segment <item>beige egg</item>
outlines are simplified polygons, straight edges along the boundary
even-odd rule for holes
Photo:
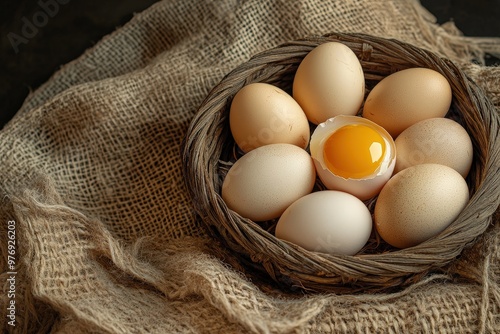
[[[447,118],[431,118],[417,123],[404,130],[396,139],[395,142],[397,155],[395,171],[396,173],[406,168],[417,164],[428,163],[434,163],[448,166],[456,170],[465,178],[470,170],[473,159],[473,147],[471,139],[466,131],[459,123]]]
[[[344,44],[336,42],[328,42],[318,46],[308,53],[301,62],[296,72],[293,82],[293,97],[300,105],[306,114],[309,121],[315,124],[319,124],[336,115],[353,115],[357,114],[363,101],[365,92],[365,85],[363,69],[358,59],[352,50]]]
[[[425,68],[410,68],[392,74],[386,77],[382,80],[371,90],[366,99],[363,109],[362,116],[373,121],[383,127],[395,138],[404,130],[410,126],[425,119],[437,117],[444,117],[447,113],[450,107],[452,98],[452,91],[450,85],[445,77],[436,71]]]
[[[370,212],[363,202],[354,196],[341,191],[325,190],[315,192],[302,197],[290,205],[281,216],[277,224],[275,233],[277,238],[288,241],[312,251],[335,254],[353,255],[360,251],[369,239],[372,229],[372,220]]]
[[[417,245],[440,233],[456,219],[467,204],[469,199],[468,187],[463,177],[455,170],[447,166],[436,164],[419,164],[405,169],[392,177],[386,184],[380,193],[375,205],[374,216],[375,226],[381,238],[391,245],[398,248],[405,248]]]
[[[295,145],[302,148],[306,148],[309,142],[310,132],[309,123],[300,105],[287,93],[283,90],[273,85],[265,83],[252,83],[240,89],[232,100],[229,116],[230,126],[231,132],[236,143],[244,152],[248,152],[258,147],[269,144],[278,143],[287,143]]]
[[[284,143],[280,144],[271,144],[259,147],[246,154],[236,161],[227,174],[222,185],[222,197],[229,208],[246,218],[256,221],[263,221],[279,217],[291,203],[303,196],[310,193],[314,186],[316,177],[314,165],[310,156],[305,150],[291,144]]]

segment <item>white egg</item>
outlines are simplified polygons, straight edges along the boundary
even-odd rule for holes
[[[319,124],[313,132],[310,143],[310,151],[319,177],[325,187],[331,190],[338,190],[347,192],[364,201],[377,195],[392,175],[395,165],[396,150],[394,141],[388,132],[378,125],[371,121],[357,116],[339,115]]]
[[[263,221],[278,218],[287,207],[296,200],[312,191],[316,180],[315,167],[309,154],[303,149],[295,145],[286,143],[280,143],[261,146],[254,149],[237,160],[228,172],[222,185],[221,194],[223,199],[229,208],[244,217],[256,221]]]
[[[311,251],[335,254],[353,255],[360,251],[368,241],[372,231],[372,220],[370,212],[363,202],[354,196],[347,193],[338,191],[325,190],[311,193],[293,202],[282,214],[277,224],[275,234],[277,238],[288,241]]]

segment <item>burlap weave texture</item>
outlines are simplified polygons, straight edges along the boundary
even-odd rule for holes
[[[418,2],[409,0],[329,1],[307,0],[279,1],[188,1],[172,0],[157,3],[63,68],[30,96],[16,116],[0,133],[1,228],[2,248],[0,262],[6,269],[6,221],[16,221],[17,254],[16,299],[16,327],[10,326],[4,316],[1,321],[3,331],[26,333],[146,333],[378,333],[500,333],[500,229],[498,215],[482,239],[444,272],[427,277],[409,289],[392,294],[366,295],[290,295],[279,291],[263,277],[242,270],[229,252],[217,249],[217,254],[225,254],[224,260],[214,256],[213,250],[219,247],[196,218],[188,200],[181,173],[180,146],[189,121],[208,92],[226,73],[256,53],[292,39],[335,31],[358,32],[399,39],[436,52],[457,62],[485,90],[496,106],[500,108],[500,69],[479,65],[483,51],[500,54],[500,41],[462,37],[452,25],[438,26]],[[0,296],[2,311],[8,306],[7,292]],[[5,283],[9,273],[3,270],[0,279]]]

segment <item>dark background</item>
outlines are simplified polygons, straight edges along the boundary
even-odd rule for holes
[[[64,64],[76,58],[106,35],[117,29],[131,19],[134,14],[147,8],[158,0],[131,1],[127,0],[71,0],[22,0],[16,1],[0,0],[0,129],[13,116],[29,93],[43,83]],[[437,17],[438,24],[453,20],[458,28],[467,36],[493,36],[500,37],[500,0],[421,0],[422,4]],[[31,31],[33,37],[23,41],[15,40],[16,47],[13,47],[13,33],[22,38],[22,30],[26,19],[32,22],[35,17],[40,21],[38,31]],[[42,9],[39,3],[58,3],[57,7],[47,7],[54,13],[45,23],[42,16],[36,16]],[[491,57],[487,59],[488,64],[500,64],[500,60]]]

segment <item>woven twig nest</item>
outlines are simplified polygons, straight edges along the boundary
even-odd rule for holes
[[[338,293],[349,292],[388,291],[403,287],[416,281],[431,271],[444,267],[459,256],[464,248],[470,246],[490,225],[493,214],[498,206],[500,195],[499,163],[500,159],[499,117],[492,104],[485,96],[483,91],[452,62],[427,51],[399,41],[358,34],[340,34],[336,33],[302,39],[284,44],[256,55],[227,74],[218,85],[213,88],[200,107],[191,123],[186,135],[183,152],[185,181],[195,209],[199,216],[210,228],[218,239],[244,262],[251,264],[253,269],[265,271],[275,281],[286,288]],[[447,116],[459,122],[468,132],[472,140],[474,149],[473,165],[466,180],[470,190],[470,201],[456,220],[439,235],[414,247],[400,250],[392,248],[375,235],[361,252],[354,256],[332,255],[308,251],[292,244],[278,239],[272,234],[276,221],[257,223],[244,218],[229,209],[221,198],[221,186],[228,168],[238,157],[236,146],[230,132],[228,119],[230,106],[233,97],[243,86],[253,82],[266,82],[277,86],[290,93],[295,72],[302,59],[315,47],[329,41],[341,42],[351,48],[360,60],[365,75],[367,92],[381,79],[398,70],[415,67],[424,67],[436,70],[447,78],[452,88],[453,98],[451,109]],[[366,203],[373,212],[373,203]]]

